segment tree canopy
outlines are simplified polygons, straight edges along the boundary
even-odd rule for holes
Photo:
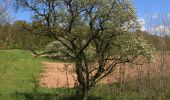
[[[143,57],[148,59],[152,59],[152,50],[142,38],[135,35],[134,32],[138,29],[138,25],[136,23],[137,17],[136,19],[135,10],[132,1],[128,0],[17,0],[16,3],[18,8],[23,8],[34,12],[32,25],[28,26],[26,30],[30,30],[37,35],[50,37],[50,38],[56,40],[46,48],[60,55],[66,56],[75,62],[76,73],[77,75],[77,79],[83,92],[84,100],[86,100],[91,89],[97,82],[108,75],[112,72],[116,65],[123,63],[132,62],[138,57]]]

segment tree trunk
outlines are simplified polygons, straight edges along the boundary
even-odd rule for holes
[[[82,95],[82,99],[84,100],[88,100],[89,92],[91,90],[89,82],[90,81],[89,78],[89,70],[87,64],[86,62],[85,64],[86,58],[84,57],[84,53],[83,52],[76,58],[78,58],[80,59],[77,59],[76,64],[76,72],[79,84],[82,86],[82,93],[83,91]]]
[[[88,100],[89,93],[89,89],[85,88],[83,90],[83,100]]]

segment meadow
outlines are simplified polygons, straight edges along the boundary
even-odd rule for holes
[[[33,83],[32,85],[33,77],[37,77],[40,74],[41,70],[42,67],[41,62],[47,60],[43,58],[34,59],[31,55],[31,53],[27,51],[17,50],[1,50],[0,53],[0,98],[7,98],[7,99],[8,100],[12,100],[8,98],[11,98],[12,95],[13,97],[16,92],[21,93],[28,92],[28,93],[32,91]]]

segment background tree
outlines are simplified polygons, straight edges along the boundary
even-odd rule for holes
[[[48,37],[41,37],[33,34],[28,30],[22,28],[24,27],[28,27],[33,23],[29,23],[25,21],[17,20],[13,23],[11,24],[1,24],[0,27],[0,49],[15,49],[30,50],[28,49],[33,48],[37,50],[42,50],[45,48],[43,47],[47,45],[47,43],[51,41]]]
[[[128,0],[17,0],[16,3],[18,8],[22,8],[31,9],[34,13],[33,17],[34,23],[29,27],[26,28],[33,31],[31,32],[37,35],[50,37],[56,41],[51,44],[52,48],[56,47],[56,49],[51,50],[60,55],[66,56],[75,62],[75,67],[78,81],[83,92],[83,99],[86,100],[92,87],[99,81],[103,78],[110,74],[114,70],[115,66],[121,63],[131,62],[139,56],[145,57],[150,60],[152,51],[142,38],[138,37],[133,33],[136,29],[136,17],[134,8],[132,2]]]
[[[18,20],[14,22],[9,29],[9,33],[11,34],[11,38],[12,38],[10,42],[11,42],[11,44],[10,48],[18,49],[22,49],[27,50],[31,48],[33,48],[37,50],[42,50],[45,45],[47,45],[46,43],[50,42],[48,41],[50,40],[46,37],[43,37],[37,36],[33,34],[28,30],[26,30],[28,26],[29,27],[30,27],[32,23],[29,23],[25,21]],[[22,28],[25,27],[24,29]]]
[[[0,24],[3,24],[8,23],[9,19],[9,17],[7,11],[8,7],[8,3],[7,0],[0,0]]]
[[[4,27],[4,29],[2,30],[0,30],[0,45],[4,43],[1,42],[4,42],[6,40],[4,34],[5,33],[7,32],[7,27],[6,26],[8,25],[6,25],[8,22],[9,17],[8,19],[7,8],[7,3],[5,3],[5,0],[0,0],[0,28]],[[5,43],[3,46],[6,45]]]

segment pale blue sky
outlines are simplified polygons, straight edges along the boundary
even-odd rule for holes
[[[143,19],[144,19],[146,13],[150,13],[155,14],[162,12],[169,13],[170,15],[170,0],[133,0],[135,8],[136,8],[138,18]],[[30,14],[32,14],[28,11],[24,11],[22,10],[17,13],[14,13],[14,11],[11,11],[10,14],[11,15],[13,16],[13,20],[23,20],[30,21],[31,19]]]
[[[137,16],[141,18],[144,18],[146,13],[151,13],[153,14],[156,13],[154,14],[162,12],[166,13],[170,13],[170,0],[133,0],[134,4],[135,7],[137,12]]]

